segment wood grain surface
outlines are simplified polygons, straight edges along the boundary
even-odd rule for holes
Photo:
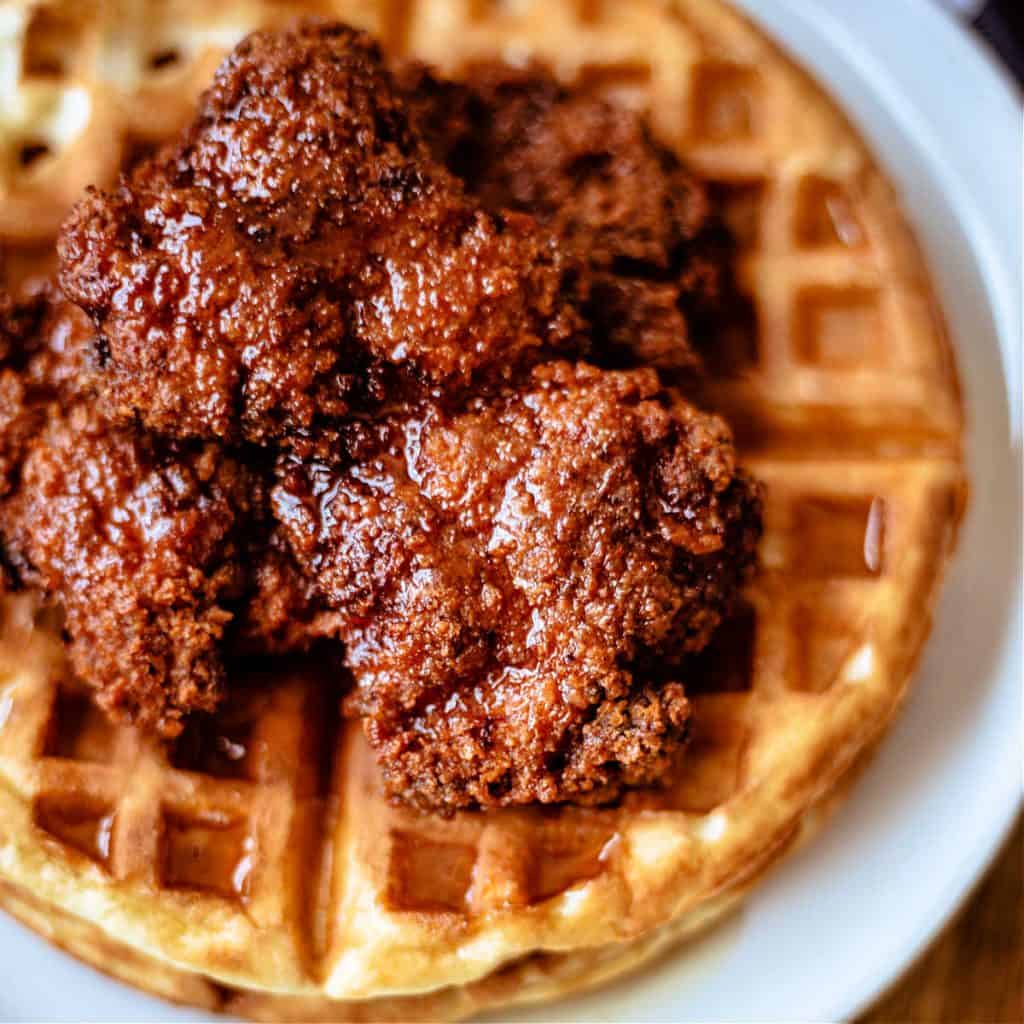
[[[1020,1024],[1024,1021],[1024,823],[1022,819],[993,868],[957,920],[942,935],[909,974],[862,1019],[861,1024]]]

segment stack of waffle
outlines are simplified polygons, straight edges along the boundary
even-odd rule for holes
[[[961,422],[955,369],[929,280],[889,184],[835,103],[751,24],[716,0],[289,0],[68,2],[16,2],[0,9],[0,250],[10,285],[47,268],[59,220],[87,184],[108,184],[125,161],[180,129],[217,61],[247,31],[315,10],[371,29],[393,53],[413,53],[453,75],[480,61],[538,59],[568,80],[647,112],[656,134],[711,184],[741,245],[736,272],[744,296],[718,348],[703,403],[723,411],[736,430],[744,463],[767,486],[761,573],[691,675],[696,734],[676,780],[663,792],[634,792],[613,808],[522,809],[434,818],[387,804],[359,728],[341,720],[333,687],[310,661],[238,684],[223,712],[168,747],[104,719],[74,682],[55,630],[29,594],[5,597],[0,628],[0,902],[29,926],[107,972],[169,999],[261,1018],[377,1020],[458,1017],[488,1006],[548,998],[622,973],[725,912],[834,805],[898,708],[922,643],[962,506]]]

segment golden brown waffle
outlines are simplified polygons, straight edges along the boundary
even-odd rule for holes
[[[708,928],[734,908],[757,882],[760,873],[745,878],[742,883],[637,940],[563,953],[537,953],[515,960],[474,982],[421,994],[356,1001],[331,1000],[320,996],[293,996],[234,988],[145,955],[112,938],[99,927],[0,879],[0,906],[58,946],[112,976],[170,1001],[266,1021],[420,1021],[461,1019],[483,1009],[548,1001],[613,980],[646,964]],[[792,847],[806,843],[817,833],[841,801],[874,750],[874,745],[860,755],[836,786],[802,816]]]
[[[716,0],[352,0],[346,3],[70,3],[0,8],[0,69],[0,152],[18,153],[26,138],[43,138],[50,151],[0,166],[0,245],[7,243],[7,275],[17,278],[46,258],[46,242],[63,210],[89,180],[106,180],[126,154],[177,126],[219,52],[252,27],[316,7],[369,26],[398,51],[416,53],[454,73],[479,60],[539,58],[566,77],[648,110],[659,135],[714,184],[742,245],[738,272],[745,295],[720,349],[705,400],[727,411],[738,431],[748,465],[767,485],[764,573],[692,674],[697,734],[675,784],[664,794],[631,794],[618,809],[521,810],[437,820],[393,808],[381,800],[371,759],[356,730],[339,727],[330,688],[310,664],[271,671],[273,685],[250,679],[202,745],[187,737],[169,752],[108,724],[74,691],[57,644],[21,598],[6,608],[0,647],[0,898],[27,921],[105,968],[169,996],[258,1016],[445,1017],[534,992],[539,998],[614,972],[741,893],[784,852],[897,710],[922,642],[963,501],[958,383],[929,282],[890,187],[836,105],[754,28]],[[89,95],[87,115],[72,124],[52,114],[74,88]],[[402,1002],[334,1003],[397,996]]]
[[[307,1022],[353,1022],[401,1021],[405,1024],[420,1021],[457,1020],[496,1006],[507,1007],[549,1001],[583,989],[600,985],[647,964],[698,931],[703,931],[736,904],[737,897],[721,898],[699,915],[675,922],[631,943],[562,954],[536,954],[514,962],[469,985],[450,987],[419,995],[358,1001],[344,1001],[235,989],[143,956],[128,946],[111,940],[101,929],[0,881],[0,907],[56,945],[113,977],[170,1001],[256,1020]]]

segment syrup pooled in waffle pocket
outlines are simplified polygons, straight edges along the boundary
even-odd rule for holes
[[[556,995],[619,974],[719,916],[836,804],[898,707],[922,642],[963,499],[957,381],[928,280],[891,190],[841,111],[753,27],[720,3],[422,3],[407,4],[15,5],[5,17],[0,224],[4,280],[3,533],[9,585],[0,644],[0,899],[11,912],[58,944],[130,983],[182,1002],[263,1018],[432,1019]],[[293,19],[310,12],[368,29],[387,51],[387,68],[366,37]],[[226,51],[259,27],[276,31],[244,44],[200,101]]]

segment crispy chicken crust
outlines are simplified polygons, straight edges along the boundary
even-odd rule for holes
[[[242,530],[250,514],[253,483],[251,471],[213,444],[180,444],[112,425],[98,412],[91,389],[92,331],[82,313],[50,288],[22,303],[1,300],[8,313],[4,364],[0,374],[0,416],[5,488],[0,513],[5,557],[21,584],[34,586],[56,598],[62,606],[70,656],[76,672],[95,687],[100,704],[116,716],[173,736],[187,711],[214,709],[225,684],[219,644],[231,615],[223,605],[243,592]]]
[[[580,323],[569,296],[573,264],[528,215],[488,212],[467,196],[460,180],[432,158],[370,36],[341,26],[306,23],[290,33],[254,33],[222,65],[183,141],[141,166],[112,194],[94,193],[79,205],[61,234],[60,249],[63,289],[92,316],[106,344],[105,384],[112,415],[169,435],[284,445],[323,456],[337,452],[346,418],[419,391],[451,392],[510,376],[519,365],[571,347]]]
[[[758,487],[736,468],[730,430],[663,383],[700,366],[691,325],[722,297],[723,252],[705,192],[634,116],[559,85],[538,69],[481,68],[459,85],[411,63],[390,70],[370,37],[345,27],[308,21],[289,32],[250,35],[224,63],[181,140],[134,167],[112,194],[90,193],[67,222],[59,243],[64,299],[54,288],[24,304],[0,301],[0,535],[15,581],[43,589],[63,605],[71,660],[110,713],[174,736],[188,713],[213,709],[226,689],[226,660],[237,653],[283,654],[340,640],[338,675],[352,681],[345,711],[361,718],[393,798],[446,814],[465,807],[614,800],[624,788],[664,781],[688,738],[687,657],[705,646],[753,569],[762,520]]]
[[[702,352],[715,343],[707,327],[731,293],[732,281],[728,272],[729,238],[715,215],[705,187],[681,165],[675,154],[658,143],[639,114],[612,105],[593,94],[566,88],[541,67],[515,68],[500,64],[474,65],[464,82],[445,81],[421,64],[407,61],[396,70],[416,122],[438,160],[452,169],[489,210],[514,210],[535,217],[579,264],[577,300],[591,339],[589,359],[611,366],[652,365],[671,372],[698,370]]]
[[[356,686],[347,708],[363,717],[391,793],[429,808],[613,799],[624,785],[648,784],[663,778],[683,745],[689,714],[679,659],[705,645],[753,565],[761,511],[756,488],[735,470],[728,430],[721,421],[662,391],[654,371],[607,372],[582,364],[555,363],[536,369],[527,385],[452,415],[433,405],[382,426],[381,449],[345,470],[284,459],[271,501],[301,563],[336,613]]]

